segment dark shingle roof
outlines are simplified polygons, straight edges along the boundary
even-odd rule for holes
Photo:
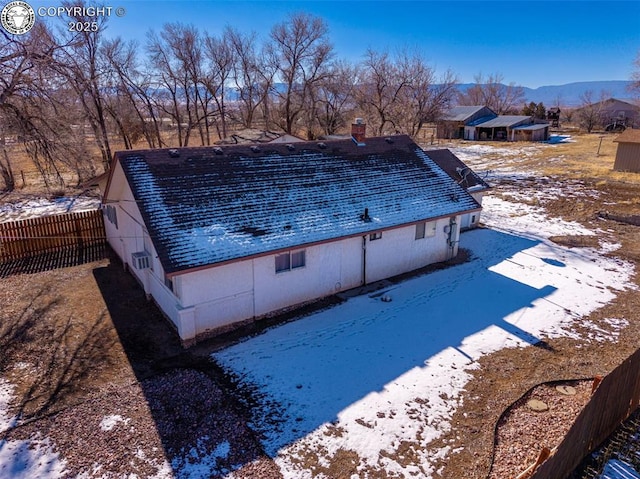
[[[165,271],[170,273],[316,242],[354,235],[480,208],[468,193],[454,182],[407,136],[395,136],[390,138],[367,138],[365,146],[358,146],[351,140],[317,143],[242,145],[234,146],[126,151],[116,153],[115,160],[121,164]],[[360,219],[367,207],[371,222]]]
[[[457,106],[452,108],[444,115],[442,119],[446,121],[456,121],[463,122],[465,121],[484,108],[486,106],[480,105],[478,106]]]
[[[448,149],[439,149],[435,150],[427,150],[426,154],[455,181],[462,186],[468,189],[472,189],[478,191],[491,188],[488,184],[470,168]]]

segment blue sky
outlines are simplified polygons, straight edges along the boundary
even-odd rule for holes
[[[628,80],[633,70],[633,62],[640,49],[640,1],[589,1],[513,0],[509,2],[478,1],[368,1],[364,0],[284,1],[267,0],[255,1],[228,0],[222,1],[158,1],[142,0],[132,1],[106,0],[105,5],[125,8],[127,13],[123,17],[111,16],[107,34],[137,41],[144,47],[146,34],[150,29],[160,30],[165,23],[176,22],[193,25],[216,35],[228,24],[244,32],[254,31],[264,40],[273,25],[286,19],[290,13],[306,12],[323,18],[327,23],[337,57],[358,62],[368,48],[393,51],[403,47],[420,49],[433,67],[440,73],[450,68],[462,82],[472,82],[477,74],[501,73],[505,81],[533,88],[579,81],[612,80]],[[57,6],[60,2],[32,0],[32,6]]]

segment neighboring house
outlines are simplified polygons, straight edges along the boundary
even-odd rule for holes
[[[470,168],[448,149],[436,149],[434,150],[426,150],[426,154],[455,181],[469,192],[479,205],[482,205],[482,199],[484,195],[491,187]],[[480,211],[475,211],[466,213],[461,216],[460,225],[461,230],[474,228],[478,226],[480,219]]]
[[[437,129],[436,136],[440,139],[475,139],[469,136],[473,129],[469,129],[465,128],[479,121],[485,121],[499,116],[492,110],[485,106],[457,106],[448,111],[437,123]]]
[[[612,98],[586,106],[575,110],[579,118],[583,111],[587,109],[586,115],[596,115],[598,126],[603,128],[608,131],[621,130],[625,128],[635,128],[640,127],[640,107],[631,103]]]
[[[531,116],[520,116],[498,115],[487,107],[479,106],[459,106],[451,109],[437,124],[437,136],[441,139],[453,139],[507,141],[545,141],[549,139],[549,124],[545,122],[537,123]]]
[[[598,104],[597,108],[599,112],[601,125],[605,128],[609,127],[610,130],[615,129],[615,126],[622,125],[626,128],[635,128],[640,126],[640,107],[631,103],[616,99],[610,98]]]
[[[481,206],[426,155],[407,135],[366,139],[363,124],[354,125],[355,140],[123,151],[115,153],[103,205],[108,242],[123,262],[175,326],[182,341],[188,345],[199,338],[309,301],[452,258],[457,254],[461,215],[480,212]]]
[[[511,141],[546,141],[549,137],[549,123],[543,123],[535,124],[533,118],[529,116],[509,115],[502,115],[487,121],[474,125],[475,129],[474,137],[476,140]]]
[[[614,141],[618,143],[617,147],[616,156],[613,169],[617,171],[624,171],[640,173],[640,129],[627,129],[617,137]]]

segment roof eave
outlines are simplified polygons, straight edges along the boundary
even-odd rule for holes
[[[482,210],[482,206],[478,205],[478,207],[459,211],[448,214],[418,220],[389,227],[379,228],[357,233],[296,245],[284,248],[280,248],[250,255],[233,258],[218,262],[166,272],[165,275],[168,279],[180,275],[200,271],[241,261],[272,255],[287,251],[296,250],[347,239],[364,236],[377,232],[391,230],[414,225],[427,221],[435,221],[440,219],[463,214],[477,212]]]

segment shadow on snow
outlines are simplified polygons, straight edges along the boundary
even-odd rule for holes
[[[386,385],[413,369],[423,367],[432,358],[448,348],[454,348],[469,360],[473,359],[463,345],[465,338],[496,326],[532,345],[545,343],[504,318],[517,311],[534,307],[533,301],[550,296],[557,288],[548,285],[538,289],[489,270],[492,266],[510,258],[517,253],[536,246],[539,242],[486,229],[464,233],[463,241],[469,243],[474,254],[472,261],[406,281],[388,290],[392,302],[381,302],[380,293],[355,297],[338,306],[269,330],[263,334],[214,354],[215,359],[250,388],[262,395],[261,408],[256,409],[255,425],[264,428],[266,450],[274,456],[281,448],[310,433],[325,423],[336,423],[339,413],[371,393],[382,391]],[[542,260],[554,266],[561,266],[561,262]]]

